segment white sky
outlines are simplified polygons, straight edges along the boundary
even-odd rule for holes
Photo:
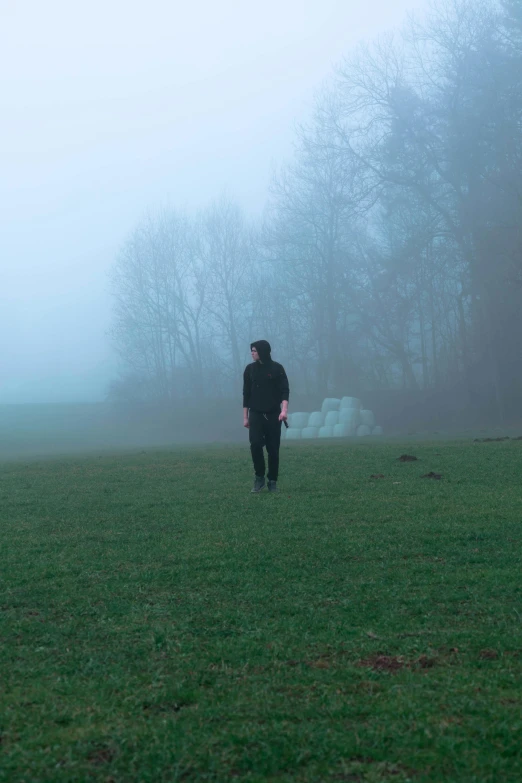
[[[408,10],[422,13],[427,0],[265,0],[255,3],[244,0],[83,0],[0,0],[0,60],[2,117],[0,131],[0,403],[87,400],[102,399],[116,362],[105,334],[111,322],[107,272],[119,248],[146,210],[167,204],[197,208],[226,190],[252,213],[263,208],[272,169],[291,157],[295,124],[307,118],[318,88],[332,74],[332,67],[358,43],[401,24]]]

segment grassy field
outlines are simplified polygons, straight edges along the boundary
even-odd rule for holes
[[[6,463],[0,466],[1,555],[0,560],[0,781],[103,781],[109,783],[192,781],[475,781],[496,783],[522,780],[522,591],[521,568],[522,512],[522,441],[479,443],[462,441],[283,444],[279,495],[250,496],[251,472],[248,449],[236,445]],[[418,457],[418,461],[397,461],[404,451]],[[433,470],[441,479],[421,477]]]

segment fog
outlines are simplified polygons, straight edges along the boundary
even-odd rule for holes
[[[107,273],[118,251],[146,212],[168,205],[198,209],[226,190],[250,214],[262,213],[273,170],[291,157],[296,124],[307,120],[321,84],[332,75],[332,67],[358,43],[401,24],[408,10],[423,11],[423,0],[370,0],[363,4],[350,0],[287,0],[283,3],[270,0],[257,7],[238,1],[181,3],[154,0],[150,3],[94,0],[85,6],[72,3],[2,0],[0,26],[3,118],[1,123],[0,240],[2,283],[0,306],[0,403],[102,401],[119,364],[107,333],[112,319]]]
[[[334,432],[340,435],[381,435],[522,427],[522,262],[520,164],[522,157],[522,11],[515,0],[385,0],[266,3],[254,11],[245,2],[195,3],[187,7],[158,0],[150,5],[96,2],[83,9],[64,3],[2,4],[1,49],[3,75],[0,214],[1,301],[0,438],[4,451],[110,446],[241,440],[241,382],[251,340],[268,339],[291,379],[291,412],[300,413],[299,437],[322,437],[319,411],[325,399],[359,399],[364,411]]]

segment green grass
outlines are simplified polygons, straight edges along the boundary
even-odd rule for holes
[[[462,441],[429,443],[283,444],[279,495],[250,496],[251,472],[248,449],[235,446],[11,463],[0,467],[0,711],[0,781],[97,781],[127,783],[186,781],[479,781],[522,781],[521,600],[522,442],[476,443]],[[418,455],[419,462],[399,463],[396,458],[405,451]],[[444,475],[440,481],[420,477],[431,470]]]

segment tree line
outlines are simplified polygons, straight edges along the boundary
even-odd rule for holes
[[[317,99],[312,117],[297,132],[295,156],[273,178],[263,219],[251,219],[225,194],[196,215],[173,210],[152,214],[137,227],[115,261],[111,277],[115,306],[113,336],[129,373],[112,387],[115,394],[168,400],[237,394],[251,339],[265,338],[274,344],[298,391],[309,394],[358,394],[365,389],[464,389],[470,405],[482,406],[502,421],[517,414],[522,387],[522,0],[440,0],[422,22],[411,20],[400,34],[385,36],[353,52],[336,70],[328,87]]]

